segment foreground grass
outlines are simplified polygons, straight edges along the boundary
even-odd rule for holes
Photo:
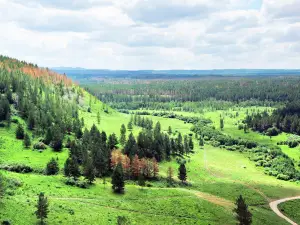
[[[300,200],[294,200],[290,201],[280,204],[278,207],[282,213],[283,213],[295,222],[298,223],[300,223]]]
[[[187,164],[189,186],[185,187],[167,188],[165,182],[150,182],[154,187],[141,190],[136,185],[126,184],[126,194],[121,196],[115,195],[111,192],[110,184],[104,185],[100,179],[88,189],[82,189],[65,185],[62,175],[48,177],[36,174],[18,174],[4,171],[6,177],[16,179],[22,182],[22,186],[5,197],[0,205],[0,220],[8,219],[14,224],[32,224],[36,222],[34,213],[38,192],[45,192],[50,202],[50,212],[48,220],[50,224],[115,224],[118,216],[127,216],[133,224],[235,224],[232,211],[232,206],[236,198],[241,194],[245,197],[253,214],[253,224],[287,224],[270,210],[268,200],[300,195],[300,186],[295,183],[281,181],[264,174],[262,169],[255,167],[254,163],[249,160],[245,154],[207,146],[200,150],[195,140],[195,153],[189,157]],[[14,123],[10,129],[0,128],[0,133],[3,140],[0,149],[0,163],[22,163],[41,170],[52,157],[58,158],[61,169],[68,155],[68,149],[56,154],[50,148],[42,152],[24,149],[22,141],[16,141],[14,131],[16,127]],[[91,127],[94,123],[102,130],[119,135],[121,123],[127,124],[130,119],[130,115],[122,114],[108,108],[108,112],[104,111],[103,104],[98,101],[91,101],[91,113],[87,109],[87,97],[80,110],[80,116],[84,118],[86,127]],[[237,129],[236,122],[229,115],[223,112],[226,117],[224,132],[239,137],[261,140],[265,143],[274,144],[277,139],[272,139],[253,132],[245,134]],[[180,120],[148,116],[155,122],[159,121],[165,132],[170,125],[175,133],[179,132],[186,134],[190,133],[191,124],[186,124]],[[164,162],[160,164],[160,176],[165,177],[168,166],[173,167],[175,180],[177,173],[178,165],[174,160],[170,162]],[[203,116],[211,118],[217,128],[219,121],[219,112],[205,112]],[[228,207],[218,203],[224,200],[230,203]],[[97,114],[99,110],[101,117],[100,125],[97,122]],[[140,128],[134,126],[133,133],[138,134]],[[238,121],[244,114],[240,113]],[[281,139],[286,137],[280,136],[275,138]]]
[[[9,219],[12,224],[33,224],[36,220],[34,213],[38,193],[43,191],[47,195],[50,203],[50,212],[48,220],[52,224],[115,224],[118,216],[127,216],[133,224],[218,224],[233,223],[232,213],[219,206],[203,200],[191,193],[175,189],[167,189],[145,188],[142,190],[134,185],[127,185],[125,195],[117,195],[113,194],[109,184],[104,186],[101,180],[97,180],[96,184],[87,189],[81,189],[65,185],[61,176],[54,176],[48,177],[39,175],[29,174],[28,175],[11,173],[5,173],[5,176],[21,181],[23,185],[15,191],[14,195],[5,197],[0,214],[0,219]],[[22,210],[21,214],[15,213]]]

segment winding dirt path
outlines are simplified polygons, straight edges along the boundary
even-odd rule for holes
[[[292,200],[300,199],[300,196],[296,196],[298,197],[293,197],[281,199],[274,201],[269,203],[270,208],[280,217],[284,219],[288,222],[293,225],[298,225],[297,223],[293,221],[282,213],[281,212],[278,208],[278,205],[284,202],[286,202]]]
[[[225,177],[228,179],[241,184],[254,191],[260,195],[268,202],[270,207],[274,213],[278,215],[280,217],[288,222],[293,225],[298,225],[297,223],[293,221],[282,213],[280,211],[278,208],[278,205],[284,202],[286,202],[292,200],[300,199],[300,196],[295,197],[291,197],[277,200],[274,201],[267,196],[260,190],[259,189],[244,182],[230,179],[231,178]],[[212,172],[208,166],[208,162],[205,148],[204,149],[204,164],[205,168],[211,176],[213,176],[219,178],[225,178]]]

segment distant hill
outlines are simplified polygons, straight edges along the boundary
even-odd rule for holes
[[[75,80],[83,82],[86,82],[103,78],[119,78],[142,79],[189,79],[200,78],[206,76],[238,77],[259,76],[300,76],[300,69],[289,70],[283,69],[234,69],[212,70],[113,70],[95,69],[73,68],[62,67],[60,68],[51,68],[55,71],[59,73],[65,74]]]

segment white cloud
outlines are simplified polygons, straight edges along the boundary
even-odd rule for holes
[[[44,66],[65,66],[119,69],[196,69],[231,68],[278,68],[282,67],[293,68],[299,67],[300,39],[300,18],[299,14],[300,0],[264,0],[260,8],[260,0],[108,0],[63,0],[59,1],[39,0],[0,0],[0,29],[5,32],[0,32],[0,45],[1,53],[34,62]]]

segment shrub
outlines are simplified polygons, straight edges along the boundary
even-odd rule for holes
[[[288,141],[288,145],[290,148],[294,148],[298,146],[298,142],[296,141],[290,141],[289,143]]]
[[[266,134],[269,136],[277,136],[280,132],[280,130],[279,129],[275,127],[272,127],[267,129]]]
[[[1,169],[14,172],[21,173],[29,173],[33,171],[33,170],[30,166],[15,164],[11,165],[6,165],[0,166]]]
[[[89,186],[87,181],[83,180],[75,180],[74,178],[70,177],[65,180],[65,184],[72,186],[76,186],[77,187],[86,189]]]
[[[53,158],[47,163],[45,171],[46,176],[47,175],[56,175],[59,171],[59,169],[57,161]]]
[[[281,180],[285,180],[286,181],[290,179],[291,178],[287,175],[282,174],[278,174],[276,178]]]
[[[40,150],[44,150],[48,147],[42,142],[37,142],[39,143],[35,143],[33,147],[35,149]]]
[[[20,124],[19,123],[16,131],[16,138],[19,139],[24,139],[24,136],[25,134],[23,126]]]

